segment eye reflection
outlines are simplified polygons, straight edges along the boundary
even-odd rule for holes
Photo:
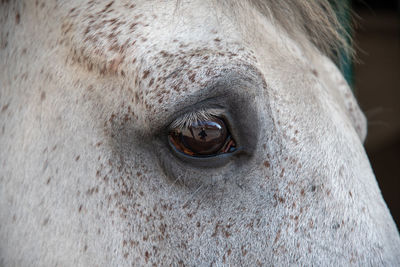
[[[212,116],[211,118],[203,120],[198,120],[183,128],[175,128],[170,131],[169,136],[172,145],[179,151],[191,156],[211,156],[224,153],[229,153],[235,151],[236,147],[235,141],[233,140],[225,123],[222,119]]]

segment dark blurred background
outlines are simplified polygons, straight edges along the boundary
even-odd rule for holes
[[[399,229],[400,227],[400,0],[385,1],[369,0],[359,1],[353,0],[352,4],[357,26],[353,28],[353,36],[357,51],[357,58],[359,62],[355,62],[353,66],[354,92],[362,109],[368,120],[368,135],[365,143],[365,147],[384,198]]]

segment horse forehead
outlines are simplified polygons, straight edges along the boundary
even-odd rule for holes
[[[132,108],[143,117],[162,113],[184,96],[206,87],[207,83],[217,77],[222,71],[236,67],[237,72],[243,71],[243,65],[252,66],[256,64],[256,57],[253,51],[245,46],[241,35],[234,30],[227,18],[211,8],[206,2],[198,1],[191,1],[178,8],[174,1],[167,1],[155,4],[145,1],[132,4],[125,4],[117,2],[110,2],[96,5],[91,2],[84,4],[70,4],[67,14],[64,19],[62,28],[64,39],[70,49],[70,61],[78,61],[90,71],[96,71],[101,75],[122,75],[125,82],[131,84],[125,88],[132,89],[131,96],[135,105]]]
[[[76,42],[82,42],[83,49],[94,50],[95,54],[107,56],[109,58],[123,58],[129,53],[139,58],[132,58],[132,64],[139,63],[135,60],[141,60],[140,65],[148,63],[150,65],[155,64],[162,57],[172,56],[167,52],[175,52],[174,56],[183,55],[189,51],[193,52],[206,52],[210,50],[222,50],[219,44],[221,35],[228,43],[237,42],[241,40],[236,31],[232,31],[231,25],[227,25],[226,17],[221,16],[209,9],[206,4],[201,4],[197,1],[192,1],[184,7],[190,6],[191,8],[177,8],[173,1],[162,2],[155,5],[150,2],[141,2],[129,5],[111,2],[107,4],[95,4],[91,1],[85,5],[80,4],[71,8],[64,21],[63,30],[64,34],[72,33],[72,39],[76,38]],[[114,62],[115,66],[125,61],[119,59],[120,62]]]
[[[288,37],[281,34],[277,38],[277,32],[260,23],[260,28],[254,31],[269,31],[268,38],[262,43],[262,48],[233,24],[241,22],[235,21],[206,1],[189,1],[180,7],[173,1],[166,1],[153,5],[151,1],[140,1],[133,4],[110,2],[98,4],[91,1],[85,4],[71,4],[62,29],[66,39],[72,39],[73,54],[78,54],[87,64],[87,68],[91,69],[97,64],[101,74],[113,73],[123,75],[125,80],[132,82],[139,105],[135,107],[143,112],[159,112],[164,110],[182,96],[205,87],[207,82],[218,76],[223,70],[236,68],[237,73],[245,70],[247,66],[254,66],[264,73],[269,71],[270,66],[275,65],[276,80],[282,75],[277,69],[287,68],[289,72],[298,62],[305,59],[301,50]],[[279,60],[279,54],[271,53],[271,49],[277,49],[278,43],[271,40],[278,40],[290,49],[285,53],[285,61]],[[264,75],[264,79],[271,79],[272,75]],[[286,62],[284,67],[276,67]],[[253,23],[259,23],[256,18]]]

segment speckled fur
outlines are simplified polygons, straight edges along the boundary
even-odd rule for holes
[[[0,1],[0,266],[111,266],[174,265],[201,266],[205,265],[344,266],[400,266],[400,241],[397,229],[383,200],[362,145],[366,132],[366,122],[348,86],[334,64],[299,32],[289,33],[249,4],[242,4],[240,13],[210,1],[92,1]],[[191,106],[214,95],[224,109],[236,105],[240,111],[230,123],[244,141],[250,143],[247,157],[235,157],[222,167],[196,168],[173,156],[166,143],[165,128]]]

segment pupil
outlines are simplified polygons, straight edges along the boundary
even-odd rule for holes
[[[198,135],[201,137],[199,138],[205,141],[205,137],[208,135],[206,133],[203,128],[202,130]]]

